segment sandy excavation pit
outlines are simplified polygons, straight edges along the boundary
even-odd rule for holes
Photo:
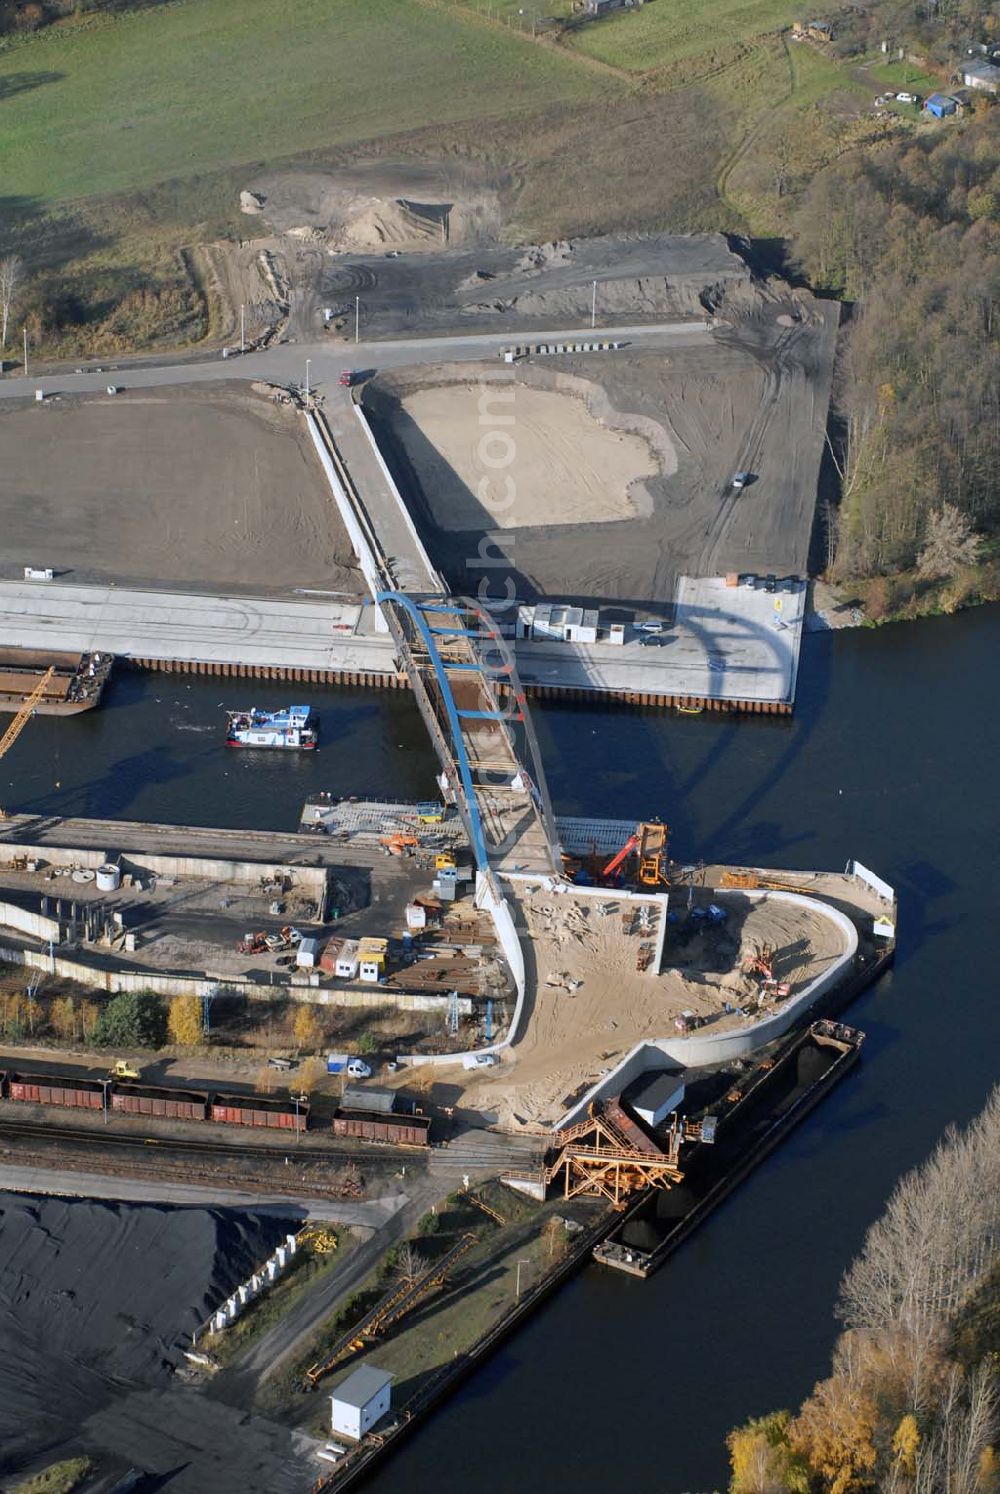
[[[4,536],[3,575],[20,577],[24,565],[49,566],[76,582],[115,580],[191,591],[234,590],[262,593],[298,586],[358,594],[362,587],[346,534],[298,414],[249,389],[204,385],[191,392],[181,388],[73,398],[0,406],[0,467],[4,474],[0,513]]]
[[[536,388],[522,380],[490,384],[485,378],[472,382],[448,382],[405,391],[392,407],[392,428],[422,492],[432,521],[443,531],[532,528],[545,526],[605,524],[650,513],[652,503],[644,484],[671,464],[672,452],[662,450],[667,438],[661,431],[658,453],[644,434],[616,428],[596,415],[582,391],[592,392],[587,380],[565,380],[565,389]],[[603,392],[593,388],[596,403]]]
[[[724,1014],[724,1002],[738,1008],[760,988],[756,979],[739,972],[741,957],[765,944],[775,949],[775,977],[791,984],[793,997],[845,950],[837,925],[807,907],[770,898],[753,902],[738,894],[714,892],[711,897],[729,910],[728,923],[686,937],[684,923],[670,927],[660,976],[636,971],[640,943],[657,939],[657,903],[649,901],[651,932],[624,932],[622,915],[627,906],[610,891],[604,899],[518,886],[510,895],[518,925],[532,934],[537,971],[535,992],[523,1034],[512,1049],[513,1064],[494,1079],[476,1082],[474,1103],[497,1112],[501,1125],[551,1125],[564,1112],[568,1099],[609,1069],[641,1038],[675,1037],[674,1021],[684,1010],[708,1018],[710,1033],[745,1024],[739,1013]]]

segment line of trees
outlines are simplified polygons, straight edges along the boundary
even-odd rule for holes
[[[844,487],[831,552],[833,575],[842,579],[916,571],[931,579],[953,574],[969,594],[995,587],[997,578],[981,541],[993,538],[1000,522],[1000,394],[996,378],[1000,285],[1000,109],[987,109],[981,115],[865,153],[852,153],[809,183],[793,220],[799,266],[814,285],[827,286],[854,304],[834,397],[844,420],[844,440],[834,449]]]
[[[870,1228],[861,1252],[843,1279],[839,1311],[846,1328],[835,1347],[831,1377],[819,1383],[795,1417],[783,1411],[747,1423],[729,1436],[733,1494],[869,1494],[996,1494],[1000,1487],[997,1441],[1000,1430],[1000,1086],[977,1119],[963,1132],[951,1129],[927,1161],[900,1181],[880,1219]]]

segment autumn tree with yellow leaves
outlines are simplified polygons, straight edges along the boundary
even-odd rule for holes
[[[1000,1087],[996,1088],[982,1113],[962,1133],[951,1129],[928,1160],[901,1180],[842,1283],[840,1312],[847,1326],[835,1346],[831,1375],[817,1385],[796,1416],[783,1412],[748,1422],[728,1436],[734,1494],[1000,1494],[1000,1383],[997,1324],[1000,1319]]]
[[[170,1002],[168,1016],[168,1030],[171,1041],[180,1046],[194,1046],[202,1042],[204,1036],[202,1003],[199,997],[193,994],[181,994],[173,997]]]

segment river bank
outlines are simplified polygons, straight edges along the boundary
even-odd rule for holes
[[[676,858],[806,868],[860,858],[901,890],[896,970],[852,1005],[847,1020],[868,1032],[863,1065],[702,1229],[695,1243],[646,1284],[588,1268],[462,1389],[367,1487],[387,1493],[400,1485],[461,1494],[472,1466],[483,1494],[521,1490],[529,1461],[531,1483],[597,1494],[618,1486],[655,1494],[721,1487],[726,1478],[725,1433],[752,1414],[799,1403],[828,1367],[838,1279],[900,1172],[923,1157],[946,1125],[978,1110],[993,1080],[1000,1019],[983,974],[1000,964],[1000,934],[982,911],[996,861],[994,754],[1000,707],[989,687],[1000,637],[1000,608],[985,607],[904,628],[852,629],[806,637],[797,708],[792,720],[680,717],[669,712],[546,706],[533,712],[557,812],[667,821]],[[260,687],[237,681],[159,679],[127,674],[112,682],[105,708],[70,720],[35,718],[7,759],[6,806],[54,816],[70,813],[289,829],[308,794],[317,790],[415,799],[432,793],[435,764],[413,701],[403,693],[310,690],[325,719],[324,749],[299,761],[241,755],[234,764],[218,737],[224,709],[261,701]],[[599,1364],[623,1366],[606,1395],[619,1432],[614,1438],[527,1436],[544,1405],[546,1426],[578,1427]],[[666,1363],[684,1366],[679,1388],[665,1394]],[[497,1439],[497,1425],[523,1427],[526,1436]]]

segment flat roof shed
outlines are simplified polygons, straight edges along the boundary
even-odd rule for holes
[[[675,1071],[658,1074],[651,1079],[640,1080],[628,1100],[628,1104],[638,1117],[651,1127],[656,1127],[683,1102],[685,1091],[684,1075]]]
[[[390,1410],[392,1373],[379,1369],[373,1365],[362,1365],[346,1378],[331,1394],[331,1424],[333,1432],[359,1440]]]

